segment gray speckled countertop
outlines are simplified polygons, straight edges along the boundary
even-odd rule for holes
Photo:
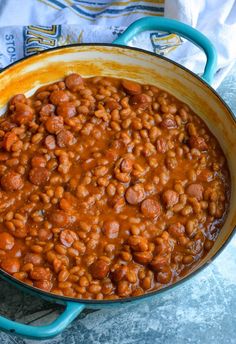
[[[179,288],[170,292],[166,295],[137,304],[129,304],[120,308],[97,310],[86,310],[60,335],[53,339],[42,342],[53,344],[132,344],[160,343],[165,344],[236,344],[236,236],[217,259],[201,273]],[[60,307],[20,292],[4,281],[0,281],[0,296],[1,314],[22,322],[34,325],[48,323],[61,311]],[[236,114],[236,65],[218,89],[219,94],[224,98]],[[37,343],[38,341],[24,339],[0,332],[0,344],[24,344]]]

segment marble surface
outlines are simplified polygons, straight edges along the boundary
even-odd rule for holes
[[[58,344],[66,343],[75,344],[143,344],[149,343],[176,344],[236,344],[236,235],[220,256],[205,270],[178,289],[171,292],[166,295],[137,304],[130,304],[116,309],[86,310],[60,335],[53,339],[45,341],[43,343]],[[1,314],[24,323],[35,325],[48,323],[61,311],[61,307],[20,292],[9,284],[0,280],[0,300]],[[236,65],[218,89],[218,91],[236,114]],[[40,342],[27,339],[23,339],[0,331],[0,344],[31,344]]]

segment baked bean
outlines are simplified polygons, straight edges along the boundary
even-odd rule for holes
[[[148,249],[148,241],[145,237],[134,235],[135,236],[130,236],[128,240],[128,244],[130,245],[132,250],[135,251],[141,252],[149,250]]]
[[[34,267],[32,271],[30,271],[30,277],[34,280],[38,281],[42,281],[47,280],[47,281],[51,280],[51,272],[48,268],[38,267]]]
[[[11,250],[13,247],[15,243],[14,238],[12,235],[6,232],[2,232],[1,234],[0,232],[0,249],[5,250]]]
[[[1,263],[1,268],[7,272],[7,273],[11,274],[16,273],[20,271],[20,262],[19,258],[5,258]]]
[[[119,296],[124,297],[129,296],[131,292],[131,287],[128,281],[119,281],[117,287],[117,292]]]
[[[147,251],[143,252],[136,252],[133,254],[134,260],[141,264],[147,264],[151,262],[153,257],[152,253],[150,251]]]
[[[105,77],[82,78],[79,74],[73,73],[62,80],[42,87],[30,98],[22,94],[15,95],[10,101],[5,115],[0,118],[0,267],[18,279],[37,288],[63,296],[100,300],[106,299],[110,300],[143,294],[169,285],[190,272],[194,267],[211,249],[225,219],[229,203],[230,178],[226,160],[218,143],[201,119],[196,116],[189,107],[161,89],[148,85],[142,85],[130,80],[122,80]]]

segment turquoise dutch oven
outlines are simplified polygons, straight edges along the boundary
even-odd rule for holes
[[[111,44],[80,44],[52,49],[19,61],[3,70],[0,75],[1,95],[0,104],[1,114],[5,109],[5,105],[12,95],[18,93],[32,94],[37,87],[53,82],[72,72],[77,72],[84,77],[99,76],[110,76],[130,79],[142,83],[155,85],[167,91],[190,106],[206,123],[219,141],[226,156],[231,174],[231,199],[229,212],[225,223],[213,247],[204,259],[186,276],[176,283],[160,290],[151,292],[141,296],[116,300],[91,300],[73,299],[48,293],[18,281],[4,271],[0,271],[0,277],[26,292],[53,302],[65,305],[65,310],[57,319],[50,324],[43,326],[32,326],[19,323],[0,316],[0,329],[19,335],[37,339],[45,339],[55,336],[65,329],[86,307],[95,308],[102,308],[108,306],[120,306],[127,302],[137,302],[154,296],[158,298],[160,294],[165,293],[187,281],[208,265],[224,248],[232,236],[236,222],[235,206],[236,202],[236,174],[232,172],[236,170],[236,147],[235,143],[236,131],[236,122],[228,107],[215,91],[209,85],[212,81],[216,66],[216,53],[212,44],[203,34],[184,24],[167,18],[143,18],[134,23],[117,39]],[[143,50],[125,46],[134,36],[143,31],[156,30],[175,33],[191,41],[205,52],[206,58],[206,65],[202,79],[180,65],[168,59]]]

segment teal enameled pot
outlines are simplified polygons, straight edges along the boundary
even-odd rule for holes
[[[4,271],[0,270],[0,277],[24,291],[53,302],[65,305],[65,309],[52,324],[41,326],[32,326],[19,323],[0,316],[0,329],[23,336],[38,339],[45,339],[55,336],[65,329],[85,307],[99,308],[110,306],[116,307],[128,302],[139,302],[145,298],[160,297],[161,293],[166,293],[170,290],[180,286],[204,268],[219,254],[229,241],[233,234],[236,223],[236,214],[235,210],[236,198],[236,170],[236,147],[235,143],[236,131],[236,122],[229,108],[209,84],[212,82],[216,64],[216,52],[210,41],[198,31],[182,23],[166,18],[143,18],[134,23],[112,44],[80,44],[51,49],[22,60],[4,69],[0,74],[0,83],[1,95],[0,104],[1,114],[5,110],[7,102],[13,94],[20,93],[31,95],[35,89],[45,84],[53,82],[62,78],[67,74],[77,72],[84,77],[99,76],[110,76],[130,79],[142,83],[155,85],[167,91],[190,106],[206,123],[220,143],[228,161],[231,177],[231,198],[229,212],[225,223],[213,247],[204,259],[184,278],[171,286],[141,296],[111,301],[105,301],[73,299],[52,294],[27,285],[15,279]],[[125,46],[132,37],[145,30],[156,30],[175,33],[191,41],[204,51],[206,56],[206,65],[202,79],[180,65],[168,59],[143,50]]]

